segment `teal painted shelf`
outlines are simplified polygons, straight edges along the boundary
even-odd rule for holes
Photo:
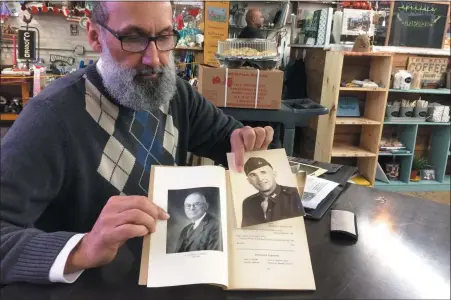
[[[374,188],[388,191],[399,192],[411,192],[434,191],[449,191],[451,182],[450,176],[445,176],[443,182],[423,180],[416,182],[405,182],[398,180],[394,180],[389,183],[382,182],[376,180]]]
[[[389,92],[408,93],[428,94],[430,94],[450,95],[451,94],[451,90],[447,89],[415,89],[405,90],[393,89],[389,89]]]
[[[444,123],[430,122],[409,122],[391,121],[384,121],[384,124],[389,125],[418,125],[437,126],[450,126],[450,123],[448,122]]]
[[[379,153],[379,156],[412,156],[412,153]]]

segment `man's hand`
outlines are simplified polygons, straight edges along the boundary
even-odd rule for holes
[[[272,127],[267,126],[263,128],[261,127],[257,127],[253,128],[249,126],[245,126],[245,127],[237,129],[232,133],[231,138],[231,149],[235,156],[235,167],[238,172],[242,172],[244,163],[244,152],[248,151],[259,150],[266,150],[273,139],[274,131]]]
[[[145,197],[139,196],[113,196],[108,201],[99,216],[91,231],[85,235],[69,256],[65,268],[65,273],[71,273],[82,270],[101,266],[107,264],[113,260],[116,255],[119,248],[128,240],[132,238],[144,236],[155,231],[156,219],[165,220],[170,217],[166,212],[154,204]]]

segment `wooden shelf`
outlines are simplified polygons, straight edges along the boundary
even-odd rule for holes
[[[18,115],[13,113],[1,113],[0,116],[0,121],[13,121],[17,119]]]
[[[179,46],[174,49],[176,50],[185,50],[198,51],[202,51],[205,50],[201,47],[187,47]]]
[[[377,121],[376,121],[368,119],[369,118],[359,117],[337,117],[336,121],[336,125],[379,125],[382,123]]]
[[[369,88],[351,87],[340,87],[340,91],[355,91],[378,92],[385,92],[389,90],[385,88]]]
[[[451,94],[451,90],[449,89],[413,89],[407,90],[393,89],[389,89],[389,92],[406,93],[428,94],[450,95]]]
[[[327,46],[323,45],[314,45],[298,44],[289,44],[288,47],[295,48],[324,48]]]
[[[366,92],[358,95],[359,100],[365,100],[362,108],[362,117],[337,117],[335,113],[319,117],[316,135],[314,159],[318,161],[330,162],[332,158],[342,157],[347,158],[355,158],[355,162],[359,172],[363,176],[374,186],[378,154],[388,93],[388,88],[351,87],[341,86],[343,81],[348,82],[357,78],[369,78],[383,86],[389,87],[393,58],[392,53],[365,53],[334,51],[330,51],[325,54],[324,72],[321,90],[321,104],[333,112],[338,106],[339,98],[347,92]],[[313,65],[319,62],[312,60]]]
[[[379,156],[411,156],[414,154],[410,153],[379,153]]]
[[[375,181],[375,188],[388,191],[401,192],[410,192],[433,191],[449,191],[451,181],[450,176],[445,176],[443,182],[423,180],[416,182],[411,182],[413,181],[406,182],[399,180],[393,180],[389,182],[391,183],[387,183],[380,181]]]
[[[384,124],[389,125],[419,125],[438,126],[450,126],[451,124],[451,123],[447,122],[440,123],[438,122],[409,122],[391,121],[385,121]]]
[[[332,149],[332,157],[376,157],[376,154],[356,146],[341,144],[337,144],[339,145],[334,145]]]
[[[345,56],[362,56],[369,57],[367,56],[374,57],[390,57],[394,54],[390,52],[360,52],[344,51],[343,54]]]

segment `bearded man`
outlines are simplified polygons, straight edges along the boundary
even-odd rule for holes
[[[1,142],[1,201],[0,212],[1,232],[0,255],[1,284],[20,281],[39,283],[60,282],[74,282],[84,270],[103,266],[113,261],[120,247],[130,241],[154,232],[156,221],[168,219],[168,214],[147,199],[151,165],[185,165],[188,151],[226,164],[226,153],[232,151],[236,156],[238,170],[242,169],[244,151],[266,149],[273,138],[272,128],[250,128],[225,115],[201,96],[187,83],[177,77],[171,50],[175,48],[178,36],[172,26],[172,10],[169,2],[98,2],[94,3],[92,17],[87,26],[87,35],[92,49],[100,54],[99,62],[55,81],[29,102]]]

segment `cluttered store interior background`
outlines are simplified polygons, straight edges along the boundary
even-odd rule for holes
[[[386,1],[238,1],[223,2],[173,1],[173,26],[181,35],[174,53],[178,75],[192,84],[208,99],[220,107],[224,105],[224,98],[210,99],[206,87],[215,82],[217,68],[257,70],[262,74],[268,71],[269,80],[260,82],[264,87],[260,97],[277,97],[277,102],[255,101],[255,106],[239,99],[229,99],[228,107],[245,107],[248,111],[237,115],[254,113],[259,116],[248,120],[252,124],[266,124],[281,123],[267,113],[285,108],[298,113],[290,125],[286,122],[275,128],[288,154],[315,160],[358,166],[359,171],[354,182],[400,192],[443,191],[449,190],[451,169],[449,112],[450,98],[450,6],[448,2]],[[86,37],[85,28],[93,6],[89,1],[1,1],[1,89],[0,98],[2,137],[31,97],[35,96],[53,80],[94,63],[99,55],[91,50]],[[265,21],[258,30],[263,38],[257,43],[267,51],[278,53],[274,58],[241,61],[230,59],[231,49],[254,48],[249,40],[238,44],[237,38],[246,26],[246,13],[253,8],[259,9]],[[325,82],[330,79],[339,83],[339,92]],[[245,53],[233,53],[234,57],[245,57]]]

